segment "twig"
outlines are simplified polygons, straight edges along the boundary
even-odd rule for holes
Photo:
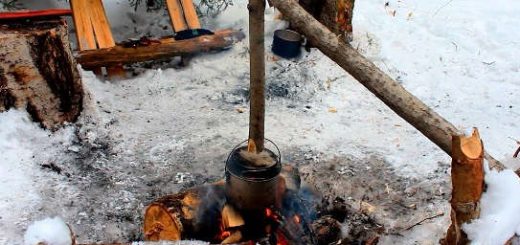
[[[450,0],[447,2],[436,10],[436,11],[433,15],[432,17],[438,14],[439,11],[451,3],[453,0]]]
[[[416,226],[421,225],[424,221],[432,219],[443,216],[444,214],[445,213],[441,213],[437,214],[433,216],[427,217],[416,223],[412,225],[405,229],[407,231],[411,229]]]
[[[511,139],[515,141],[519,146],[518,148],[513,155],[513,158],[517,158],[520,153],[520,141],[515,139],[511,137],[508,137]]]

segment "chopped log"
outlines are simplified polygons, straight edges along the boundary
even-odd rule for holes
[[[391,109],[401,117],[413,126],[434,143],[451,156],[451,135],[459,135],[459,130],[452,124],[442,117],[405,89],[405,88],[382,71],[374,64],[369,60],[361,55],[357,50],[342,40],[315,19],[300,6],[298,4],[296,0],[270,0],[273,4],[289,21],[293,27],[308,38],[314,45],[351,75]],[[500,170],[505,169],[505,166],[486,153],[484,156],[489,163],[491,168]]]
[[[107,66],[121,64],[126,64],[146,61],[154,59],[168,58],[200,52],[207,51],[216,51],[228,48],[233,44],[239,41],[244,37],[242,33],[238,31],[228,30],[223,30],[215,33],[215,35],[207,36],[202,36],[187,40],[176,41],[172,38],[161,39],[157,44],[153,43],[148,46],[129,47],[117,46],[110,48],[80,51],[76,57],[78,62],[84,66],[90,67]]]
[[[461,228],[462,224],[470,221],[479,217],[480,212],[479,201],[482,195],[484,184],[483,155],[484,149],[477,129],[475,128],[471,136],[468,137],[459,135],[453,136],[452,151],[452,166],[451,170],[452,186],[452,197],[450,202],[452,209],[452,222],[447,235],[446,244],[466,244],[469,242],[467,237]]]
[[[262,152],[264,149],[264,131],[265,109],[265,58],[264,35],[264,22],[265,0],[249,0],[248,8],[249,13],[250,65],[250,114],[249,135],[249,139],[253,140],[257,152]]]
[[[78,70],[70,48],[66,21],[57,18],[51,20],[27,22],[12,21],[7,24],[0,25],[0,72],[0,112],[15,108],[22,108],[27,110],[34,120],[49,129],[56,129],[66,122],[72,122],[76,120],[82,109],[83,89]]]
[[[210,185],[206,185],[184,191],[174,195],[165,196],[155,201],[146,208],[144,219],[144,233],[146,241],[158,241],[162,240],[177,241],[183,239],[195,239],[209,241],[214,241],[220,230],[219,226],[222,207],[225,199],[223,182],[218,182]]]

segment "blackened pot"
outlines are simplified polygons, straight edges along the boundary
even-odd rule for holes
[[[290,30],[278,30],[274,32],[272,48],[272,52],[277,55],[284,58],[293,58],[299,56],[301,52],[302,36],[298,33],[294,31]]]
[[[280,156],[267,149],[264,149],[277,161],[274,165],[267,167],[257,167],[253,166],[240,156],[240,150],[248,150],[246,145],[241,147],[236,147],[230,154],[226,162],[226,186],[225,190],[227,202],[231,204],[240,210],[261,210],[275,205],[277,197],[277,191],[280,173],[282,168]]]

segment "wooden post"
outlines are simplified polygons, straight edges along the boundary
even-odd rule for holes
[[[249,12],[249,27],[250,49],[250,117],[249,138],[254,144],[255,152],[261,152],[264,148],[264,129],[265,107],[265,75],[264,24],[265,0],[249,0],[248,8]]]
[[[452,223],[448,231],[448,235],[444,244],[466,244],[469,242],[466,235],[461,229],[462,224],[479,217],[480,212],[479,201],[483,192],[484,182],[483,157],[484,149],[477,129],[475,128],[471,136],[464,136],[459,135],[453,136],[452,151],[452,167],[451,171],[452,187],[452,192],[451,205],[452,209],[451,216]]]
[[[459,135],[459,130],[452,124],[434,111],[413,95],[407,91],[404,87],[387,75],[368,59],[364,57],[354,48],[342,40],[315,19],[309,14],[294,0],[271,0],[272,4],[290,21],[291,26],[307,37],[314,45],[351,75],[397,114],[413,126],[434,143],[451,156],[451,135]],[[498,169],[505,169],[504,165],[485,152],[484,157],[489,163],[491,168]]]

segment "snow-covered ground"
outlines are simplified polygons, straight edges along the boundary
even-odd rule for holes
[[[225,156],[233,146],[246,138],[248,130],[248,48],[246,39],[228,51],[196,56],[186,68],[176,68],[176,61],[148,64],[149,69],[136,69],[137,76],[121,81],[101,81],[88,71],[82,72],[86,93],[85,110],[78,122],[53,133],[41,129],[31,122],[26,113],[14,110],[0,114],[0,229],[5,235],[0,236],[0,244],[22,244],[24,232],[30,222],[50,216],[60,216],[71,225],[80,242],[139,240],[143,208],[153,199],[180,189],[220,178],[223,172]],[[297,60],[279,60],[267,51],[267,78],[269,99],[267,103],[266,136],[280,145],[285,161],[297,164],[316,181],[321,191],[342,196],[353,203],[368,198],[377,211],[373,214],[388,230],[381,241],[387,244],[436,244],[448,225],[449,157],[386,107],[340,68],[315,49]],[[460,128],[478,127],[487,150],[496,157],[520,168],[519,162],[508,160],[518,146],[513,139],[520,139],[520,60],[515,58],[520,52],[519,18],[520,2],[509,0],[388,1],[362,0],[357,2],[354,18],[354,46],[427,104]],[[148,34],[168,35],[168,18],[160,13],[133,12],[124,1],[104,1],[117,40]],[[236,0],[234,5],[218,17],[204,19],[205,25],[214,28],[241,28],[247,32],[246,1]],[[273,31],[284,26],[271,10],[267,11],[266,40],[271,40]],[[407,231],[412,224],[441,212],[445,214]],[[31,0],[28,5],[40,8],[46,5],[41,1]],[[56,6],[67,4],[59,0]]]

